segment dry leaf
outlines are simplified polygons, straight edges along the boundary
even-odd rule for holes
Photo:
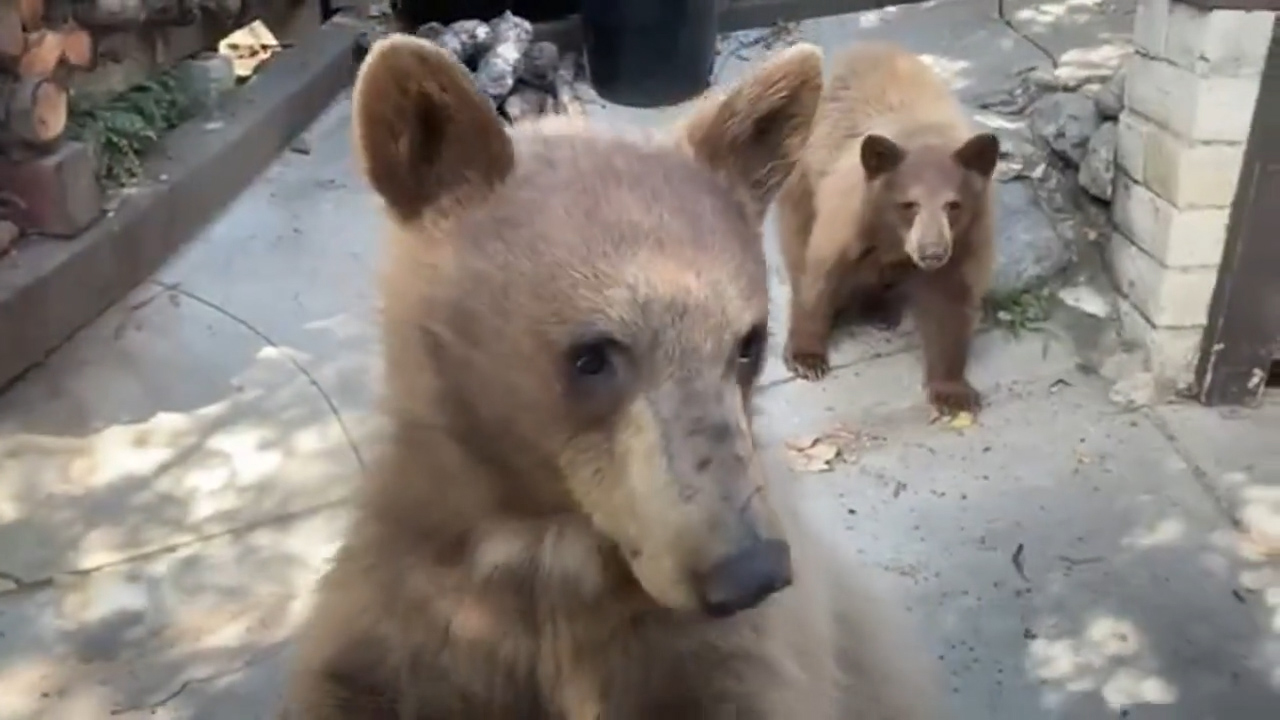
[[[967,411],[962,411],[948,419],[948,426],[953,429],[960,430],[966,429],[974,425],[974,417],[972,413]]]
[[[795,471],[812,473],[829,471],[836,461],[850,462],[854,461],[861,446],[881,438],[860,432],[841,424],[819,435],[802,437],[785,442],[789,463]]]

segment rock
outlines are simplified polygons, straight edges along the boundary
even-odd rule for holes
[[[1125,79],[1125,72],[1123,68],[1111,77],[1098,91],[1094,97],[1095,105],[1101,117],[1107,120],[1117,119],[1123,107]]]
[[[1091,316],[1103,319],[1111,317],[1114,310],[1113,301],[1088,284],[1083,284],[1062,288],[1057,294],[1060,300],[1067,305]]]
[[[1019,292],[1034,286],[1064,269],[1074,258],[1073,247],[1059,238],[1049,218],[1037,203],[1032,191],[1025,182],[1013,182],[997,185],[996,254],[997,259],[993,279],[992,292],[1000,295]]]
[[[1109,121],[1100,126],[1098,130],[1089,140],[1084,160],[1080,167],[1078,178],[1080,186],[1091,195],[1101,200],[1110,202],[1112,198],[1117,140],[1117,122]]]
[[[515,15],[508,10],[488,23],[494,34],[493,43],[495,47],[502,44],[519,44],[522,51],[533,39],[533,25],[527,20]]]
[[[175,71],[179,84],[191,99],[195,110],[201,114],[217,109],[225,95],[236,87],[237,75],[232,58],[217,52],[207,52],[186,60],[179,64]]]
[[[1113,385],[1108,396],[1112,402],[1126,409],[1134,409],[1148,406],[1154,404],[1158,397],[1158,386],[1154,375],[1149,372],[1137,372],[1123,379]]]
[[[1083,161],[1090,138],[1097,130],[1102,120],[1092,99],[1080,93],[1056,92],[1041,98],[1031,107],[1031,127],[1034,134],[1045,142],[1054,152],[1078,166]]]
[[[417,36],[427,40],[449,52],[457,60],[465,64],[466,45],[463,39],[456,33],[439,23],[433,22],[422,25],[415,33]]]
[[[460,47],[457,57],[470,66],[472,66],[495,45],[495,33],[487,22],[472,19],[457,21],[448,26],[447,30],[458,39]]]
[[[493,47],[480,61],[474,76],[476,84],[480,91],[496,101],[503,99],[511,92],[520,73],[525,52],[532,38],[532,26],[528,21],[518,17],[508,11],[490,22],[494,38]]]
[[[538,116],[548,112],[551,108],[552,102],[552,97],[544,91],[528,86],[517,86],[515,90],[507,97],[503,104],[503,109],[509,119],[514,123],[524,119]]]
[[[547,41],[540,41],[529,46],[525,53],[521,64],[520,81],[537,88],[544,90],[553,90],[555,86],[555,80],[560,61],[558,48],[555,44]]]

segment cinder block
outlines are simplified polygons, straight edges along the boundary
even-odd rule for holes
[[[1169,6],[1164,43],[1160,56],[1201,76],[1227,77],[1260,75],[1266,59],[1274,22],[1274,14],[1269,12],[1221,10],[1208,11],[1179,2],[1174,2]]]
[[[1178,208],[1229,207],[1233,201],[1243,161],[1244,143],[1197,143],[1184,140],[1173,133],[1131,111],[1125,111],[1119,121],[1117,132],[1117,161],[1127,174],[1143,183],[1152,191]]]
[[[1176,268],[1216,267],[1220,264],[1229,220],[1229,207],[1179,209],[1157,195],[1125,173],[1117,173],[1112,206],[1112,218],[1117,227],[1134,243],[1163,266]]]
[[[1117,287],[1142,313],[1155,327],[1166,328],[1200,327],[1206,323],[1209,304],[1217,276],[1217,267],[1193,268],[1169,268],[1162,265],[1132,242],[1120,230],[1112,233],[1108,248],[1111,271]]]
[[[1121,336],[1141,348],[1145,356],[1148,370],[1159,380],[1177,387],[1186,386],[1192,382],[1204,329],[1203,327],[1181,328],[1160,328],[1155,326],[1128,300],[1122,297],[1117,299],[1118,322]]]
[[[11,219],[25,231],[60,237],[75,237],[96,220],[102,212],[103,197],[96,175],[96,165],[90,148],[83,143],[64,141],[50,153],[33,159],[16,161],[0,157],[0,189],[13,194],[21,200],[21,206],[14,210]]]
[[[1129,61],[1125,89],[1125,106],[1189,141],[1206,142],[1244,142],[1248,136],[1260,87],[1260,77],[1202,77],[1187,69],[1136,53]]]
[[[1136,48],[1156,57],[1163,56],[1169,22],[1171,0],[1138,0],[1135,10],[1133,40]]]

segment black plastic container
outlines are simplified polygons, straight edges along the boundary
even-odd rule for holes
[[[405,31],[411,31],[424,24],[431,22],[447,24],[464,19],[478,19],[487,21],[512,8],[512,0],[392,0],[391,7],[393,16]]]
[[[676,104],[695,96],[709,87],[715,61],[718,0],[579,0],[590,83],[601,97],[615,103],[639,107],[651,107]]]

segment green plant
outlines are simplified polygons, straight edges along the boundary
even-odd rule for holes
[[[1050,313],[1051,297],[1047,290],[1040,289],[992,297],[986,301],[987,315],[993,324],[1016,336],[1024,332],[1040,331],[1042,325],[1048,318]]]
[[[193,117],[197,104],[173,72],[160,74],[102,102],[72,102],[68,136],[88,143],[97,150],[99,179],[107,186],[119,187],[136,181],[141,174],[144,155],[167,133]]]

